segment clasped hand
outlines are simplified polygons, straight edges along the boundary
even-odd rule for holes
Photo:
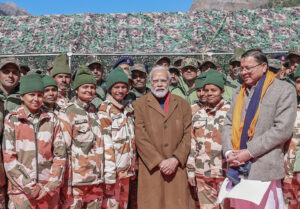
[[[250,153],[249,153],[247,149],[243,149],[241,150],[234,150],[229,153],[227,157],[227,162],[229,165],[229,167],[236,167],[244,164],[251,159]]]
[[[169,175],[173,174],[176,170],[178,166],[179,163],[177,159],[173,157],[166,159],[161,162],[158,166],[159,167],[161,172],[165,175]]]

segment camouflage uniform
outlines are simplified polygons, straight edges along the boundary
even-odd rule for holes
[[[60,124],[55,115],[51,113],[47,113],[42,110],[35,114],[31,114],[25,106],[21,105],[18,109],[9,113],[6,117],[4,126],[3,147],[3,157],[5,169],[8,179],[9,208],[58,208],[59,189],[62,181],[62,177],[64,173],[66,160],[66,148]],[[40,200],[36,200],[38,193],[41,188],[45,189],[48,194]]]
[[[91,101],[92,104],[98,109],[105,99],[106,95],[105,90],[104,92],[103,88],[98,86],[96,89],[96,92],[94,97]]]
[[[199,200],[201,209],[212,208],[216,208],[220,207],[216,203],[219,187],[224,179],[224,170],[226,167],[225,160],[222,155],[222,145],[221,141],[222,129],[227,111],[229,110],[230,106],[225,100],[222,100],[213,108],[206,106],[200,109],[193,115],[192,120],[193,125],[192,128],[191,151],[187,163],[187,168],[188,178],[196,178]]]
[[[113,196],[110,191],[106,191],[104,207],[109,208],[119,208],[126,209],[128,204],[129,182],[130,177],[135,176],[135,170],[136,154],[134,129],[133,108],[131,104],[125,105],[124,106],[116,101],[112,96],[108,94],[106,101],[100,106],[99,113],[105,149],[105,161],[104,174],[105,184],[110,185],[114,185],[115,190]]]
[[[56,104],[62,108],[66,106],[70,101],[72,99],[71,92],[69,91],[66,92],[66,96],[65,96],[60,93],[60,89],[58,92],[58,94]]]
[[[189,89],[189,88],[185,82],[182,77],[179,77],[178,83],[177,87],[172,90],[171,93],[179,96],[183,98],[191,104],[198,100],[197,93],[196,95],[196,90],[195,88]]]
[[[285,155],[285,163],[286,175],[283,182],[283,194],[286,208],[291,209],[298,209],[300,204],[300,186],[298,182],[297,182],[293,172],[294,172],[294,165],[296,158],[296,151],[297,146],[300,142],[300,105],[298,105],[297,110],[297,115],[295,123],[294,128],[293,136],[287,145],[287,151]]]
[[[203,105],[200,101],[198,101],[193,104],[191,106],[192,111],[192,115],[193,115],[200,109],[204,107],[204,103]]]
[[[9,112],[18,108],[21,104],[22,103],[20,98],[19,91],[19,86],[17,86],[14,90],[13,92],[12,92],[8,95],[1,90],[3,89],[0,89],[0,98],[4,103],[4,116],[6,116]]]
[[[103,196],[102,181],[103,183],[103,174],[104,144],[101,136],[101,132],[96,111],[90,108],[91,104],[83,102],[76,98],[74,102],[66,105],[59,113],[59,120],[60,118],[64,137],[67,145],[68,159],[68,163],[63,190],[63,194],[65,199],[63,208],[101,208]]]
[[[53,114],[58,115],[61,108],[61,107],[56,104],[55,103],[54,108],[50,108],[43,104],[42,109],[46,112],[55,113]]]
[[[5,172],[3,163],[2,152],[2,133],[3,129],[4,115],[4,104],[2,100],[0,100],[0,208],[5,208],[5,201],[6,193],[5,189],[6,181]]]

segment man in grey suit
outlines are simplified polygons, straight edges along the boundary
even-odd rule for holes
[[[266,56],[258,49],[253,49],[244,53],[241,58],[241,75],[244,81],[242,87],[238,88],[233,97],[230,110],[227,114],[223,130],[222,143],[224,156],[226,157],[229,167],[227,176],[234,184],[238,184],[241,177],[250,180],[266,181],[270,182],[270,187],[264,196],[263,200],[259,206],[252,203],[241,200],[231,199],[232,207],[239,208],[268,208],[283,207],[283,201],[281,185],[281,179],[285,176],[284,163],[284,157],[283,149],[285,142],[291,138],[296,115],[297,104],[295,88],[291,84],[276,79],[273,73],[268,70],[268,62]]]

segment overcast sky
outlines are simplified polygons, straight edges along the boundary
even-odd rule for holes
[[[30,14],[34,15],[55,14],[65,14],[88,13],[113,13],[148,12],[166,12],[187,11],[189,10],[194,0],[9,0],[15,3],[20,7],[27,10]],[[0,0],[0,2],[8,2],[5,0]]]

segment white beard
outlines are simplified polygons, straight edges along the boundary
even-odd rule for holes
[[[166,96],[168,92],[168,88],[156,87],[158,88],[151,88],[151,91],[154,95],[155,96],[158,98],[162,98]],[[164,90],[162,91],[157,91],[159,90]]]

